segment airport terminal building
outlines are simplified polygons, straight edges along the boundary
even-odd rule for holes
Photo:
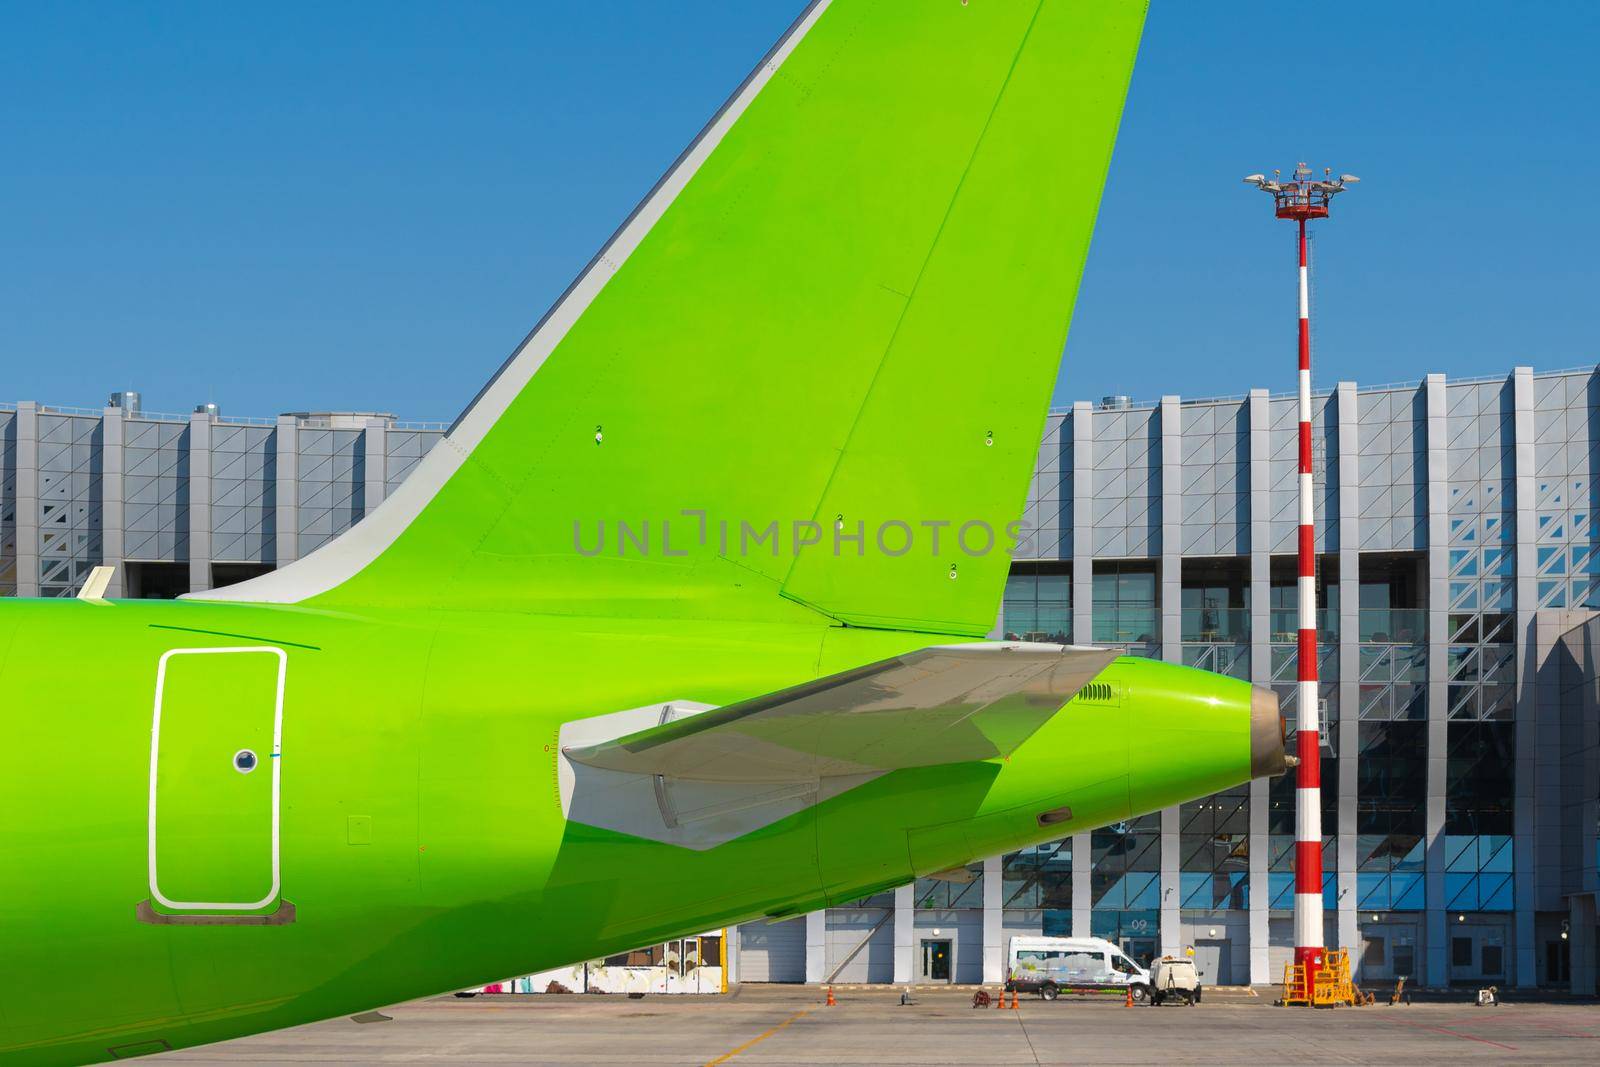
[[[1494,984],[1595,992],[1600,739],[1600,571],[1600,369],[1544,373],[1521,367],[1502,377],[1362,387],[1348,382],[1314,398],[1323,718],[1323,843],[1328,946],[1347,946],[1363,980],[1408,974],[1423,985]],[[1291,721],[1295,715],[1295,398],[1260,391],[1225,399],[1079,403],[1049,415],[1024,518],[1025,536],[1005,592],[1000,631],[1023,638],[1105,644],[1274,686]],[[73,596],[95,564],[118,564],[108,595],[160,597],[232,583],[301,557],[358,521],[396,487],[447,428],[364,413],[295,413],[262,420],[227,417],[209,405],[185,416],[143,413],[135,394],[117,394],[103,411],[0,402],[0,595]],[[730,941],[729,963],[738,981],[994,982],[1002,977],[1005,939],[1016,934],[1093,934],[1120,942],[1136,959],[1192,947],[1208,984],[1277,983],[1292,952],[1294,783],[1281,777],[972,866],[967,881],[929,880],[786,922],[745,924]]]

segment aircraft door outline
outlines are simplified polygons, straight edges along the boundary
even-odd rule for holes
[[[148,884],[153,902],[173,911],[242,912],[264,908],[276,901],[281,891],[280,833],[281,827],[281,754],[283,702],[288,656],[282,648],[270,646],[180,648],[168,650],[159,658],[152,715],[148,812]],[[257,900],[174,900],[161,891],[158,872],[158,799],[162,783],[160,772],[163,709],[168,695],[168,668],[174,657],[197,655],[265,655],[277,656],[269,752],[258,752],[250,746],[229,746],[223,757],[228,759],[228,776],[260,773],[259,762],[270,764],[270,794],[269,845],[270,883],[265,894]]]

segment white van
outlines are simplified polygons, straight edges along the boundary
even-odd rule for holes
[[[1006,990],[1011,991],[1035,992],[1048,1001],[1063,993],[1125,997],[1130,990],[1136,1005],[1148,1002],[1151,985],[1149,973],[1129,959],[1115,944],[1099,938],[1069,938],[1034,936],[1014,936],[1009,941]]]

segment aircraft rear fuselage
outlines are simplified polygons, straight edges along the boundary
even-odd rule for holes
[[[929,635],[818,626],[665,622],[504,614],[386,613],[382,623],[351,613],[199,602],[10,601],[0,606],[0,665],[10,694],[4,804],[15,813],[0,897],[7,964],[0,991],[5,1048],[25,1063],[85,1059],[148,1040],[182,1046],[336,1015],[610,953],[686,932],[839,903],[971,860],[1106,823],[1250,777],[1248,685],[1150,662],[1120,659],[1104,672],[1115,702],[1072,701],[1008,758],[893,771],[709,849],[684,848],[570,821],[564,816],[558,738],[562,723],[676,699],[720,706],[936,643]],[[117,976],[105,996],[60,995],[99,974]]]

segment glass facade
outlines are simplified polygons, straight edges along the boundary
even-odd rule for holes
[[[1072,595],[1070,566],[1062,564],[1018,562],[1007,579],[1002,604],[1002,627],[1007,638],[1068,644],[1072,627]]]
[[[1096,830],[1090,835],[1091,853],[1091,934],[1122,944],[1155,938],[1159,927],[1161,826],[1159,814],[1152,814]],[[1137,958],[1142,954],[1143,946],[1133,946],[1129,952]]]
[[[1029,924],[1036,915],[1041,934],[1069,936],[1072,928],[1073,876],[1071,838],[1066,838],[1005,855],[1000,862],[1002,884],[1001,907],[1011,926]]]
[[[1453,911],[1509,911],[1514,905],[1513,832],[1515,726],[1507,721],[1450,722],[1448,733],[1448,761],[1444,831],[1446,908]]]
[[[1237,559],[1218,560],[1187,560],[1183,561],[1180,593],[1182,662],[1187,665],[1247,680],[1250,672],[1250,591],[1248,569]]]
[[[1159,642],[1160,627],[1156,571],[1150,563],[1096,563],[1093,578],[1093,639],[1095,643],[1125,645],[1136,655]]]
[[[1180,907],[1187,910],[1219,911],[1248,909],[1249,896],[1250,791],[1246,785],[1179,806],[1180,838]]]
[[[1419,721],[1372,721],[1359,724],[1358,783],[1356,804],[1358,909],[1364,912],[1417,911],[1425,907],[1424,854],[1426,835],[1426,758],[1427,724]]]
[[[915,908],[925,909],[982,908],[984,900],[984,872],[982,862],[965,867],[965,880],[959,881],[946,878],[918,878],[914,887]],[[888,897],[892,900],[893,893],[888,893]]]

